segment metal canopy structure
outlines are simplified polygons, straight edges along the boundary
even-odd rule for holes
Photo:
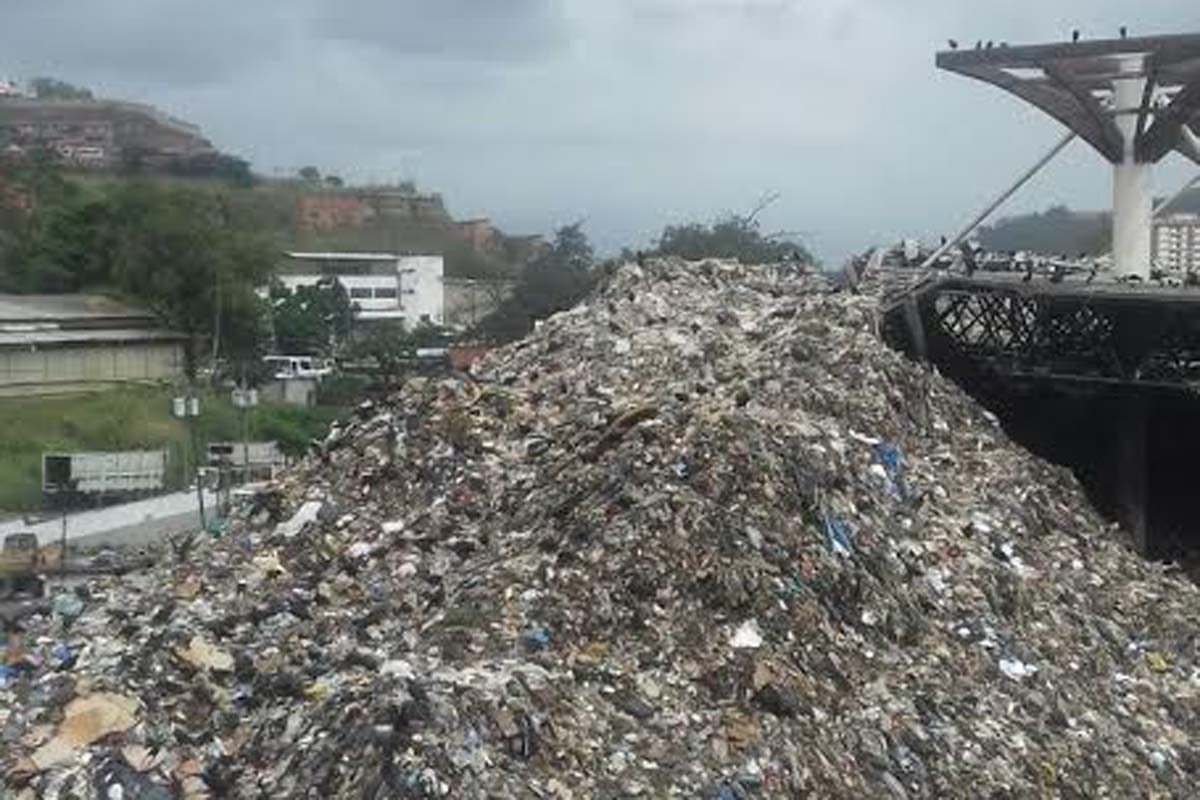
[[[1147,275],[1150,267],[1151,204],[1151,166],[1174,149],[1200,165],[1200,34],[1191,34],[1038,45],[942,51],[936,57],[938,67],[998,86],[1052,116],[1090,144],[1101,156],[1114,165],[1114,259],[1118,272]]]
[[[1124,142],[1115,120],[1121,114],[1136,114],[1136,152],[1138,161],[1155,163],[1173,148],[1200,164],[1200,153],[1181,142],[1181,127],[1188,125],[1193,135],[1200,136],[1200,34],[1191,34],[1055,44],[938,52],[936,63],[940,68],[991,83],[1040,108],[1085,139],[1112,164],[1124,160]],[[1116,107],[1114,82],[1132,79],[1145,80],[1145,86],[1133,109]]]

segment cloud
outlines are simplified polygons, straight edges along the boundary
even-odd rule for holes
[[[156,0],[152,8],[140,0],[89,0],[85,4],[68,0],[5,3],[0,31],[0,53],[7,69],[18,68],[28,72],[49,72],[83,84],[132,83],[179,88],[231,83],[266,60],[280,53],[289,39],[295,18],[286,6],[218,0]]]
[[[762,217],[767,228],[809,231],[817,249],[830,261],[879,240],[951,231],[1059,138],[1058,125],[998,90],[935,70],[932,56],[948,39],[1034,42],[1066,37],[1077,26],[1088,36],[1109,35],[1125,23],[1135,34],[1200,29],[1200,16],[1188,0],[1142,0],[1135,15],[1119,0],[1016,1],[987,8],[952,0],[475,0],[161,0],[1,1],[6,7],[0,34],[0,73],[51,74],[115,94],[153,102],[201,125],[217,145],[249,157],[266,173],[312,164],[361,179],[412,177],[445,193],[455,212],[491,215],[515,231],[542,230],[583,216],[589,232],[606,250],[642,242],[666,224],[749,207],[768,189],[783,195]],[[1006,207],[1007,213],[1059,202],[1100,208],[1109,202],[1108,172],[1087,148],[1075,145]],[[1168,190],[1177,183],[1178,167],[1159,169],[1159,185]]]
[[[392,0],[357,0],[351,5],[331,0],[322,3],[310,30],[313,38],[372,45],[399,56],[421,56],[436,60],[462,60],[472,62],[524,61],[542,57],[566,43],[569,33],[565,26],[561,6],[557,0]]]

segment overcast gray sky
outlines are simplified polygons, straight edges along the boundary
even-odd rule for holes
[[[312,163],[358,180],[408,178],[443,192],[456,216],[490,215],[511,232],[542,232],[579,218],[602,250],[647,243],[664,225],[752,207],[765,192],[781,193],[763,218],[768,229],[800,231],[819,254],[834,264],[851,251],[910,233],[933,235],[953,229],[1059,138],[1058,125],[993,88],[935,70],[932,58],[948,37],[1028,43],[1064,38],[1077,26],[1089,37],[1111,37],[1123,23],[1135,34],[1200,31],[1200,4],[1192,0],[1010,0],[986,3],[945,0],[292,0],[0,0],[0,74],[25,78],[44,73],[93,87],[100,94],[147,101],[200,125],[220,148],[247,158],[264,174]],[[1077,142],[1005,209],[1011,213],[1058,203],[1097,209],[1109,205],[1110,173],[1087,146]],[[1155,175],[1162,194],[1186,179],[1187,167],[1176,156]]]

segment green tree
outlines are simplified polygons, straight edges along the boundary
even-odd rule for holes
[[[397,384],[405,371],[418,362],[418,349],[423,348],[441,348],[447,346],[454,336],[450,331],[440,326],[423,323],[410,330],[399,322],[388,321],[373,325],[355,340],[351,352],[353,358],[373,362],[376,374],[384,385],[389,388]]]
[[[80,281],[74,272],[75,265],[68,263],[68,254],[85,252],[93,238],[85,219],[97,214],[93,205],[95,195],[62,178],[59,169],[48,153],[38,152],[28,163],[0,163],[0,185],[7,196],[22,198],[23,202],[0,210],[0,291],[23,293],[34,292],[50,293],[78,290]]]
[[[272,326],[269,302],[260,297],[251,287],[240,285],[221,291],[222,311],[218,331],[220,346],[219,353],[219,369],[214,374],[214,379],[225,378],[250,387],[259,386],[270,377],[270,369],[263,359],[270,349]]]
[[[314,285],[298,287],[293,291],[277,283],[271,290],[272,316],[277,349],[282,353],[332,355],[349,336],[352,330],[353,308],[345,288],[333,277],[323,277]]]
[[[814,259],[805,246],[790,237],[764,235],[755,214],[745,215],[729,214],[709,224],[695,223],[666,227],[659,238],[656,249],[659,254],[676,256],[691,260],[706,258],[735,258],[745,263],[769,263],[797,259],[806,263],[813,263]]]
[[[0,290],[22,292],[115,291],[154,311],[165,323],[188,336],[184,362],[189,377],[195,377],[202,339],[211,338],[230,351],[259,346],[241,339],[258,330],[262,309],[253,297],[255,286],[265,284],[274,265],[274,248],[218,195],[142,182],[123,183],[103,191],[81,189],[73,184],[60,184],[53,174],[35,165],[21,178],[34,199],[31,211],[0,242]]]
[[[57,286],[43,289],[49,291],[76,291],[85,287],[102,287],[110,284],[110,255],[115,244],[111,204],[103,197],[88,193],[79,193],[45,210],[38,233],[31,243],[30,253],[35,273],[42,276],[42,282],[53,279],[61,273]]]
[[[222,327],[244,332],[258,329],[252,321],[238,319],[241,313],[256,319],[261,309],[247,298],[256,286],[265,283],[274,265],[274,251],[269,242],[234,219],[219,195],[136,182],[117,187],[110,195],[105,244],[109,259],[108,278],[115,287],[156,312],[163,321],[186,335],[185,368],[189,377],[195,378],[201,340],[220,335]],[[244,348],[245,344],[228,337],[219,340],[228,348]]]
[[[315,183],[320,181],[321,177],[319,169],[315,166],[305,166],[299,169],[298,174],[299,177],[306,182]]]
[[[238,157],[220,153],[203,153],[190,156],[174,158],[166,164],[166,171],[170,174],[191,177],[208,177],[222,179],[232,186],[246,188],[253,186],[256,180],[248,162]]]
[[[398,322],[385,322],[374,326],[356,342],[353,348],[354,358],[373,362],[378,377],[385,387],[392,387],[397,383],[406,365],[414,360],[417,346],[416,338]]]
[[[35,97],[39,99],[80,100],[90,100],[94,97],[90,90],[50,77],[43,76],[34,78],[29,83]]]
[[[213,197],[196,192],[162,189],[149,184],[131,184],[118,191],[114,200],[117,231],[111,271],[119,286],[155,309],[162,318],[189,336],[186,360],[189,376],[195,376],[197,339],[205,333],[219,335],[219,304],[245,286],[266,277],[272,262],[265,252],[252,253],[234,244],[235,235],[228,228],[224,207]],[[232,316],[227,302],[225,319]]]
[[[533,327],[534,322],[573,306],[586,296],[594,284],[594,252],[582,228],[581,222],[559,228],[551,245],[529,264],[519,278],[512,295],[501,304],[498,309],[479,323],[478,333],[499,341],[511,341],[526,335]]]

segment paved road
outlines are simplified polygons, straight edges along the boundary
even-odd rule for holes
[[[199,518],[195,491],[174,493],[134,502],[71,514],[67,521],[67,539],[74,546],[125,545],[135,546],[160,539],[168,535],[198,528]],[[11,533],[28,531],[37,534],[40,545],[58,544],[62,534],[62,520],[56,517],[28,526],[20,519],[0,521],[0,539]],[[205,493],[206,510],[215,507],[215,496],[211,493]]]
[[[67,538],[71,547],[124,546],[137,547],[175,534],[198,529],[199,519],[195,491],[170,494],[135,502],[68,515]],[[22,519],[11,519],[0,522],[0,539],[12,532],[34,532],[42,545],[56,545],[62,540],[62,521],[60,516],[27,526]],[[24,616],[35,609],[41,601],[0,601],[0,622]],[[48,593],[52,593],[55,587],[86,582],[87,576],[60,576],[48,575]],[[215,496],[206,492],[206,510],[215,507]]]

